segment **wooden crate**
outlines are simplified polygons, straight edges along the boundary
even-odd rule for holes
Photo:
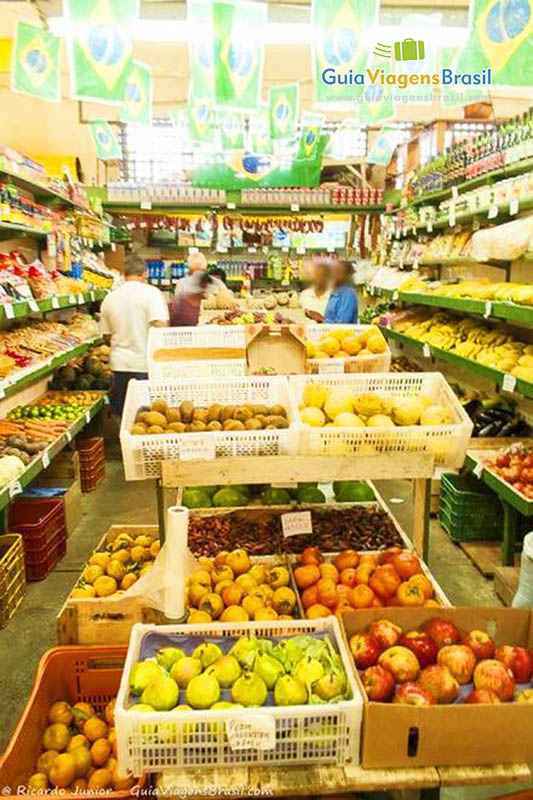
[[[114,600],[107,598],[74,598],[70,595],[57,616],[57,633],[59,645],[81,644],[85,645],[108,644],[128,644],[132,627],[136,622],[159,624],[163,624],[169,621],[164,614],[143,604],[142,600],[137,598]],[[112,525],[102,539],[95,551],[101,550],[111,543],[121,534],[126,533],[134,538],[140,535],[150,536],[154,540],[159,538],[159,528],[155,525]]]

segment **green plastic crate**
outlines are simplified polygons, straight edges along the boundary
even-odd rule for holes
[[[442,526],[454,541],[501,540],[503,531],[503,509],[499,498],[484,484],[471,475],[457,475],[450,473],[442,474],[440,488],[440,505],[439,520]]]

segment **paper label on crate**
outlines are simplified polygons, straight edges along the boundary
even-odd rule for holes
[[[294,212],[299,212],[300,208],[299,204],[298,202],[295,202],[291,203],[291,211]]]
[[[14,318],[15,315],[14,310],[12,304],[5,304],[4,307],[5,315],[6,319],[10,320]]]
[[[425,343],[423,346],[423,356],[427,358],[430,358],[431,356],[431,350],[429,344]]]
[[[203,439],[199,441],[193,441],[190,436],[186,437],[187,441],[181,441],[179,445],[180,455],[180,460],[213,460],[215,457],[215,443],[213,440]]]
[[[39,306],[36,300],[31,298],[28,302],[28,303],[30,310],[34,311],[35,312],[39,312],[40,310]]]
[[[89,423],[91,420],[91,414],[89,410],[85,412],[85,419],[86,423]]]
[[[245,716],[226,720],[225,724],[228,740],[230,747],[233,751],[246,750],[271,750],[275,748],[276,742],[275,722],[273,716],[266,714],[260,714],[246,713]]]
[[[73,305],[76,304],[76,297],[74,294],[70,294],[69,297],[69,304]]]
[[[57,296],[53,296],[52,299],[52,308],[55,309],[59,309],[60,307],[59,301]]]
[[[77,300],[78,304],[84,304],[85,302],[84,296],[83,294],[79,294]]]
[[[453,199],[457,199],[459,195],[458,189],[455,185],[451,187],[451,195]]]
[[[344,373],[344,359],[324,359],[318,361],[318,374],[340,374]]]
[[[487,217],[488,219],[492,219],[498,216],[498,208],[497,204],[491,204],[489,207]]]
[[[111,251],[114,252],[116,251],[116,245],[113,241],[111,244]]]
[[[485,305],[484,318],[488,318],[491,316],[492,312],[492,302],[490,301],[486,301]]]
[[[473,470],[473,474],[479,479],[481,478],[484,468],[483,464],[479,461],[474,468]]]
[[[42,464],[44,469],[48,468],[50,464],[50,458],[48,453],[45,449],[42,454]]]
[[[143,210],[150,210],[152,209],[152,205],[151,201],[141,201],[140,205],[140,209]]]
[[[236,209],[236,204],[233,202],[228,202],[227,204],[227,208],[230,210],[232,210]]]
[[[298,246],[296,250],[296,254],[299,255],[304,255],[306,254],[306,250],[305,246]]]
[[[516,377],[507,373],[504,377],[502,385],[503,390],[505,391],[514,392],[516,385]]]
[[[312,534],[313,530],[312,525],[311,511],[305,511],[303,512],[294,512],[283,514],[281,516],[283,534],[285,538],[297,535],[303,535]]]
[[[66,437],[68,442],[71,442],[72,440],[72,432],[69,430],[67,430],[66,433]]]
[[[426,224],[426,231],[429,233],[433,232],[433,222],[430,220],[428,220]]]
[[[509,214],[511,215],[515,215],[518,213],[519,207],[519,198],[515,197],[510,200],[509,205]]]
[[[21,494],[23,490],[21,485],[19,481],[13,481],[9,486],[9,494],[10,498],[12,498],[19,494]]]
[[[399,292],[396,290],[395,290],[392,295],[392,300],[394,301],[398,300],[399,296]]]

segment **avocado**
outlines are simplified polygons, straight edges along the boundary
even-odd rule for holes
[[[373,491],[365,481],[340,481],[333,484],[336,502],[369,502],[374,500],[375,496]]]
[[[182,505],[188,508],[199,508],[212,507],[212,502],[210,496],[205,492],[198,488],[199,489],[184,489],[182,497]]]
[[[299,503],[313,503],[313,504],[326,502],[326,498],[324,494],[321,490],[316,487],[310,486],[298,490],[297,499]]]
[[[215,507],[233,507],[244,506],[248,504],[248,497],[247,497],[233,487],[226,487],[217,491],[212,498],[212,502]]]
[[[291,497],[288,491],[284,489],[270,487],[263,492],[261,496],[261,501],[263,505],[287,505],[291,503]]]

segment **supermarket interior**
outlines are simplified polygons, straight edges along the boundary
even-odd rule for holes
[[[533,800],[533,0],[0,0],[0,777],[0,795],[187,799],[268,797],[349,800]]]

